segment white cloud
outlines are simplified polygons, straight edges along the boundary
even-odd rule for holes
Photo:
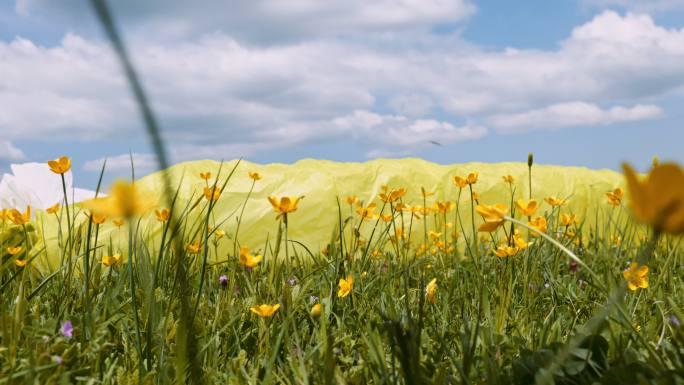
[[[14,146],[11,142],[7,141],[0,141],[0,162],[5,161],[20,161],[25,159],[26,157],[22,150]]]
[[[513,133],[537,130],[550,130],[568,127],[583,126],[595,126],[657,118],[664,115],[663,110],[657,106],[651,105],[639,105],[629,108],[618,106],[607,109],[601,109],[598,105],[581,102],[567,102],[553,105],[540,109],[511,114],[496,115],[489,119],[490,124],[502,133]]]
[[[662,28],[649,16],[606,11],[576,29],[554,50],[522,50],[482,51],[453,36],[419,34],[410,39],[388,35],[381,38],[349,39],[321,35],[299,41],[255,46],[222,32],[172,42],[144,39],[134,33],[130,47],[175,157],[223,157],[303,144],[316,140],[355,137],[362,143],[380,141],[391,152],[400,152],[430,140],[446,143],[485,136],[484,125],[504,116],[544,115],[551,106],[566,106],[578,101],[606,108],[593,119],[569,118],[570,111],[565,113],[566,120],[585,125],[618,123],[625,120],[608,117],[614,106],[646,106],[652,110],[640,118],[653,118],[658,98],[684,90],[684,30]],[[42,47],[22,38],[0,43],[2,75],[0,82],[0,128],[5,140],[66,138],[74,140],[98,140],[130,136],[140,130],[138,115],[109,46],[70,33],[55,47]],[[320,3],[304,1],[297,3],[306,11]],[[425,4],[443,4],[436,0]]]
[[[660,12],[672,10],[684,9],[684,0],[583,0],[583,4],[602,8],[606,7],[617,6],[622,8],[639,12]]]
[[[249,1],[233,0],[204,0],[184,1],[148,0],[144,1],[122,0],[109,3],[117,20],[129,30],[146,35],[150,38],[182,38],[217,32],[225,33],[242,40],[253,42],[269,42],[325,36],[337,37],[341,34],[354,34],[381,33],[421,29],[428,29],[435,25],[459,22],[466,19],[475,12],[475,6],[468,0],[300,0],[253,0]],[[92,20],[92,9],[79,1],[67,0],[17,0],[14,7],[19,15],[53,21],[59,19],[77,28],[82,27],[82,20]]]
[[[118,172],[131,170],[131,154],[121,154],[115,156],[86,161],[83,166],[84,171],[100,171],[106,159],[106,171],[111,171]],[[132,160],[136,172],[145,172],[153,170],[157,164],[156,163],[156,158],[153,154],[137,153],[132,153]]]

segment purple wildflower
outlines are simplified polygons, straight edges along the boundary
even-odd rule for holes
[[[220,285],[225,289],[227,287],[228,283],[228,277],[225,275],[221,275],[218,280],[219,280]]]
[[[63,336],[67,338],[72,338],[73,336],[73,326],[71,321],[67,319],[62,325],[59,332]]]
[[[54,355],[51,357],[53,362],[59,365],[63,364],[63,359],[62,357],[57,355]]]
[[[288,279],[287,283],[291,286],[295,286],[297,283],[296,277],[295,279],[294,277],[289,279]]]

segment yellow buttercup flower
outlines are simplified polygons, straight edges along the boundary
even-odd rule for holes
[[[437,209],[438,212],[444,214],[450,212],[454,207],[454,203],[450,201],[443,202],[441,201],[437,201],[435,205]]]
[[[547,231],[547,222],[545,217],[541,216],[539,216],[528,222],[529,226],[534,228],[540,232],[542,233],[546,233]],[[532,233],[533,236],[537,236],[539,235],[533,232]]]
[[[212,174],[211,172],[204,172],[199,174],[200,178],[206,181],[207,181],[211,178]]]
[[[515,179],[512,175],[508,174],[509,175],[502,176],[502,177],[505,182],[509,184],[513,184],[515,180]]]
[[[455,185],[460,188],[465,188],[468,184],[467,179],[463,177],[456,175],[458,176],[454,176],[452,180]]]
[[[25,212],[23,213],[16,209],[12,209],[9,213],[9,217],[10,221],[16,225],[23,225],[27,224],[30,220],[31,210],[31,205],[27,206]]]
[[[115,226],[120,227],[125,223],[123,219],[115,219],[111,221]]]
[[[436,297],[438,285],[437,284],[437,279],[433,278],[426,286],[425,290],[426,296],[427,301],[431,303],[431,304],[435,304],[436,302]]]
[[[352,290],[353,286],[353,278],[351,275],[347,275],[349,276],[345,279],[340,278],[339,283],[339,290],[337,294],[339,298],[343,298],[350,294]]]
[[[381,214],[381,218],[384,222],[388,222],[392,221],[393,217],[393,215],[391,214],[383,214],[382,216]]]
[[[220,198],[221,194],[221,189],[217,186],[214,186],[210,187],[204,187],[203,192],[205,199],[212,201],[216,201]]]
[[[93,223],[98,225],[102,224],[106,221],[107,217],[105,215],[93,214],[95,213],[91,214],[91,219]]]
[[[478,173],[476,172],[472,172],[470,173],[469,173],[466,179],[468,185],[471,185],[476,183],[478,179]]]
[[[527,242],[522,236],[516,228],[514,235],[513,236],[513,241],[515,245],[519,250],[523,250],[527,248],[531,243],[532,242]]]
[[[625,175],[630,196],[630,206],[636,218],[640,221],[651,226],[657,231],[663,231],[675,235],[684,234],[684,171],[677,165],[673,163],[663,163],[654,167],[643,181],[639,180],[634,170],[627,164],[623,165]]]
[[[549,197],[545,197],[544,199],[547,203],[553,207],[561,206],[565,204],[567,202],[566,199],[559,198],[552,196],[547,196]]]
[[[159,210],[155,210],[155,214],[157,221],[161,222],[165,222],[169,220],[170,216],[170,210],[166,209],[163,209]]]
[[[261,254],[254,255],[250,253],[249,247],[243,246],[240,248],[239,263],[240,265],[249,268],[253,268],[257,266],[261,262],[263,258]]]
[[[15,256],[19,254],[23,251],[23,247],[19,246],[15,247],[7,247],[6,249],[9,254],[13,256]]]
[[[424,198],[435,195],[435,192],[432,192],[428,191],[423,187],[421,187],[421,193]]]
[[[428,233],[430,238],[434,240],[438,240],[441,238],[442,234],[442,232],[435,232],[437,231],[430,230]]]
[[[99,198],[84,202],[84,206],[90,209],[92,213],[99,215],[104,215],[110,217],[122,217],[129,218],[138,215],[143,215],[152,209],[155,205],[155,201],[150,194],[141,191],[135,184],[124,181],[116,181],[111,189],[110,193],[107,197]]]
[[[47,163],[51,171],[57,174],[63,174],[69,171],[71,167],[71,160],[68,156],[63,156],[55,160],[49,160]]]
[[[477,192],[473,191],[472,194],[472,199],[477,202],[480,200],[480,196]]]
[[[186,251],[190,254],[198,254],[200,250],[201,245],[199,241],[194,241],[186,245]]]
[[[218,239],[222,238],[226,233],[225,231],[221,229],[217,229],[214,233],[214,236]]]
[[[519,252],[519,248],[514,246],[502,245],[503,246],[498,246],[496,250],[494,251],[495,255],[501,258],[515,256]]]
[[[61,206],[59,205],[61,204],[57,203],[56,204],[47,208],[46,211],[49,214],[55,214],[59,211]]]
[[[561,213],[560,218],[561,223],[565,226],[570,226],[577,223],[578,219],[576,214],[562,214]]]
[[[502,204],[497,204],[493,205],[479,205],[475,208],[477,212],[484,217],[485,223],[484,223],[478,227],[478,231],[485,232],[493,232],[500,226],[504,223],[504,218],[508,213],[509,209],[506,205]]]
[[[379,195],[379,199],[384,202],[391,203],[396,201],[405,196],[407,190],[404,188],[394,190],[390,190],[387,186],[382,186],[383,191]]]
[[[357,205],[356,211],[359,216],[360,216],[363,221],[363,219],[372,220],[376,219],[380,216],[374,212],[377,206],[375,203],[371,203],[366,207],[360,206],[362,205]]]
[[[260,304],[262,305],[255,306],[250,308],[250,311],[255,314],[259,316],[259,317],[266,318],[273,316],[276,311],[280,308],[280,304],[268,305],[270,304]]]
[[[618,187],[611,191],[605,193],[609,204],[616,207],[620,205],[624,194],[622,189]]]
[[[262,179],[262,176],[257,172],[248,172],[249,177],[255,182]]]
[[[122,258],[121,254],[115,254],[110,256],[108,255],[103,256],[102,259],[102,264],[108,267],[114,266],[119,264],[122,260]]]
[[[19,267],[25,267],[27,263],[27,260],[23,259],[15,259],[15,265]]]
[[[274,196],[269,196],[268,199],[274,209],[278,214],[276,218],[277,219],[284,215],[291,213],[297,210],[299,201],[304,197],[284,197],[278,198]]]
[[[347,204],[352,205],[358,202],[359,201],[357,196],[353,195],[349,196],[348,195],[345,199],[347,203]]]
[[[537,201],[533,199],[526,201],[522,199],[516,200],[516,207],[523,216],[527,216],[529,217],[534,216],[539,206]]]
[[[317,317],[320,316],[322,308],[322,305],[319,303],[315,303],[317,304],[313,305],[310,311],[310,315],[313,317]]]
[[[648,288],[649,286],[648,279],[647,275],[649,270],[648,266],[644,265],[639,266],[638,262],[632,262],[630,266],[627,270],[623,271],[623,276],[627,282],[628,288],[633,291],[637,290],[639,288]]]

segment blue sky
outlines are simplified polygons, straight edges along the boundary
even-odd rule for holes
[[[524,161],[530,150],[541,163],[617,169],[624,160],[644,167],[654,155],[684,163],[683,95],[684,87],[684,0],[532,0],[523,2],[452,0],[365,0],[219,1],[172,2],[120,0],[114,9],[162,124],[174,162],[196,159],[230,159],[242,156],[254,162],[291,162],[308,157],[361,162],[376,157],[421,157],[438,163]],[[153,169],[154,161],[121,73],[85,0],[19,0],[0,3],[0,169],[5,173],[11,163],[43,161],[67,154],[73,158],[77,186],[93,188],[103,158],[109,158],[108,180],[128,172],[128,154],[132,151],[141,175]]]

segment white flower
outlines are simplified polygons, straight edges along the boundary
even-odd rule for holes
[[[57,203],[63,202],[63,190],[61,178],[50,170],[46,163],[11,164],[12,174],[4,174],[0,180],[0,209],[7,208],[15,208],[23,210],[28,204],[37,209],[45,209]],[[65,182],[70,204],[96,197],[95,192],[88,190],[73,187],[72,183],[73,179],[71,171],[64,174]]]

